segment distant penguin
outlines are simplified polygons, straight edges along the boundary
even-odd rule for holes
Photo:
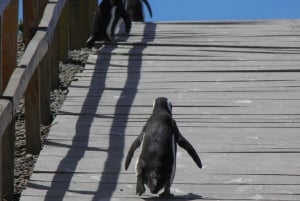
[[[126,8],[133,21],[140,21],[144,22],[144,14],[143,3],[145,4],[149,12],[149,14],[152,18],[152,10],[150,5],[148,1],[149,0],[125,0],[125,2]]]
[[[133,156],[135,150],[142,145],[141,151],[138,157],[136,164],[137,183],[136,184],[136,194],[140,196],[145,192],[145,185],[147,185],[151,193],[156,194],[164,187],[164,192],[159,195],[162,197],[168,197],[172,196],[170,189],[175,175],[177,144],[186,150],[200,169],[203,166],[197,153],[190,143],[182,136],[177,126],[175,121],[172,117],[172,104],[166,97],[161,97],[156,99],[153,105],[153,111],[143,128],[140,134],[132,144],[127,154],[125,162],[125,169],[127,170]]]
[[[113,41],[114,35],[120,18],[122,18],[125,24],[125,28],[128,35],[129,34],[131,27],[131,20],[130,16],[127,11],[126,11],[122,0],[103,0],[99,5],[94,15],[94,19],[93,23],[92,32],[86,43],[87,47],[91,48],[92,47],[94,46],[94,42],[97,40],[102,41]]]

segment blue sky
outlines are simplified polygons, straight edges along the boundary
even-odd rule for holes
[[[146,21],[172,21],[203,20],[241,20],[254,19],[300,19],[300,0],[148,0],[151,5],[153,13],[153,18],[150,18],[147,10],[145,8],[146,17]]]
[[[153,14],[153,18],[149,18],[148,12],[146,12],[146,21],[156,21],[201,20],[226,20],[249,19],[288,19],[295,18],[300,19],[300,0],[148,0],[152,6]]]

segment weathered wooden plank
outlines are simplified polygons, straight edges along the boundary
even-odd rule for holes
[[[108,199],[112,201],[120,201],[120,199],[122,199],[122,201],[140,201],[141,199],[140,197],[136,196],[137,197],[124,198],[97,198],[98,201],[107,201]],[[26,196],[26,194],[22,200],[35,201],[40,201],[45,196]],[[62,199],[65,201],[81,201],[83,198],[75,194],[75,197],[71,196],[66,196]],[[198,199],[194,199],[192,196],[188,195],[186,197],[182,196],[178,198],[175,199],[179,201],[182,200],[186,200],[188,196],[189,197],[194,200],[197,201],[201,200],[202,201],[209,201],[207,200],[202,198]],[[63,198],[54,197],[50,197],[46,199],[50,201],[57,201],[57,199],[61,199]],[[94,199],[93,197],[95,196],[87,195],[86,195],[84,199],[89,200],[93,200]],[[158,201],[163,199],[161,199],[152,197],[149,196],[148,200],[158,200]],[[168,201],[170,201],[170,199],[164,199],[162,200]],[[238,201],[244,201],[242,200],[235,200]]]
[[[242,98],[238,98],[233,94],[238,93],[245,95],[252,96],[251,100],[255,101],[256,100],[263,99],[267,100],[274,99],[274,97],[280,97],[284,100],[295,100],[299,99],[297,94],[293,93],[298,91],[300,87],[297,82],[292,84],[288,82],[289,81],[276,85],[270,85],[266,82],[262,81],[261,83],[247,82],[237,82],[231,81],[227,82],[219,81],[213,81],[209,82],[203,81],[186,82],[182,81],[159,82],[150,83],[146,83],[139,85],[137,85],[133,82],[128,81],[126,87],[124,87],[123,83],[110,82],[106,80],[107,85],[100,87],[101,82],[94,83],[89,87],[89,82],[79,83],[74,83],[74,81],[72,85],[76,90],[70,92],[70,97],[76,98],[84,94],[89,94],[88,99],[93,99],[93,97],[97,97],[97,94],[103,91],[105,94],[113,96],[119,93],[123,93],[125,97],[137,92],[144,93],[150,93],[156,91],[159,93],[168,92],[170,93],[175,91],[181,94],[187,93],[188,92],[196,94],[196,97],[192,100],[204,100],[196,98],[202,95],[201,93],[209,94],[208,99],[218,96],[218,93],[233,95],[233,98],[230,100],[244,100],[244,95]],[[284,98],[285,93],[291,93],[291,96]],[[176,98],[174,99],[169,98],[175,102],[176,102]],[[267,95],[261,94],[263,91]],[[156,96],[152,94],[153,98]],[[206,100],[208,98],[202,97]]]
[[[137,90],[140,94],[143,92],[142,96],[137,96],[134,103],[145,103],[145,101],[153,100],[155,98],[164,94],[176,105],[184,105],[182,104],[191,105],[200,105],[201,102],[208,103],[210,102],[215,103],[228,103],[245,104],[245,105],[254,103],[257,101],[272,101],[276,102],[283,101],[291,101],[300,99],[299,93],[295,91],[283,91],[279,92],[271,91],[251,92],[233,91],[227,91],[226,93],[221,91],[200,91],[186,90],[186,93],[182,93],[177,95],[173,93],[179,93],[179,90],[175,90],[172,88],[166,93],[166,89],[159,93],[153,95],[153,90]],[[105,105],[112,105],[112,101],[117,101],[120,96],[121,90],[110,88],[110,90],[106,89],[105,94],[108,96],[103,96],[99,102]],[[71,102],[65,105],[75,105],[74,102],[80,103],[82,99],[80,96],[88,94],[78,88],[78,92],[70,92],[68,99]],[[97,102],[97,93],[101,93],[101,90],[95,90],[95,93],[91,93],[88,104]],[[131,93],[127,92],[127,96],[122,97],[124,101],[122,104],[124,105],[129,98]],[[144,105],[150,106],[150,103]],[[191,95],[188,94],[191,93]]]
[[[177,200],[176,195],[177,195],[179,200],[184,199],[182,200],[190,199],[194,200],[193,198],[201,200],[205,199],[210,200],[270,200],[274,199],[283,200],[296,200],[300,197],[296,195],[299,187],[291,185],[245,185],[241,187],[237,185],[192,185],[178,184],[172,189],[176,196],[170,200]],[[102,184],[100,189],[97,190],[98,186],[94,186],[88,183],[80,184],[79,182],[78,184],[72,183],[73,184],[67,192],[58,185],[55,189],[57,193],[52,192],[51,194],[47,193],[47,190],[43,190],[37,191],[34,189],[31,191],[38,193],[38,197],[39,196],[47,194],[51,197],[55,197],[58,199],[66,194],[67,197],[72,196],[77,196],[81,197],[83,194],[87,194],[91,197],[87,197],[87,199],[93,199],[93,197],[99,199],[109,199],[109,191],[115,187],[115,197],[120,199],[124,198],[136,198],[134,185],[119,184],[118,183],[116,187],[115,184]],[[36,182],[35,186],[44,186],[47,188],[50,184],[46,182]],[[151,198],[154,199],[147,191],[146,195],[141,197],[143,199]],[[216,192],[216,189],[221,189],[220,191]],[[86,188],[82,187],[86,186]]]
[[[300,112],[294,109],[286,107],[286,105],[281,103],[267,103],[265,104],[257,105],[254,107],[249,107],[246,105],[242,106],[226,105],[197,105],[177,108],[173,110],[178,114],[192,114],[190,115],[199,114],[219,114],[238,115],[242,114],[253,115],[257,114],[264,115],[276,115],[282,113],[292,115],[296,115]],[[127,115],[129,110],[135,114],[143,114],[147,113],[150,114],[152,110],[152,107],[143,107],[141,110],[141,107],[119,106],[116,111],[113,110],[114,106],[108,107],[98,108],[94,108],[96,107],[92,105],[84,106],[84,111],[81,106],[63,106],[62,113],[67,113],[68,112],[86,115],[99,115],[97,116],[106,115]],[[299,107],[299,102],[294,102],[291,106]],[[162,92],[159,96],[163,96]]]
[[[237,116],[224,115],[216,116],[207,116],[209,115],[199,118],[195,118],[177,119],[177,122],[183,127],[201,128],[212,127],[217,127],[240,128],[260,128],[264,126],[270,128],[299,128],[299,118],[292,117],[277,119],[268,118],[254,119],[245,119],[241,116],[237,115]],[[65,127],[67,128],[63,129],[60,124],[57,127],[63,130],[70,129],[74,126],[80,126],[84,131],[84,129],[88,130],[92,126],[98,128],[108,129],[113,123],[117,123],[120,125],[115,127],[120,129],[123,128],[136,128],[137,130],[142,128],[146,121],[146,119],[131,120],[129,119],[119,119],[115,118],[107,121],[102,121],[98,120],[92,116],[87,116],[87,118],[82,118],[73,124],[72,124],[73,120],[69,120],[65,117],[67,122],[72,125]],[[90,123],[90,120],[93,119],[94,122]]]
[[[200,149],[199,154],[202,160],[206,172],[212,174],[291,174],[298,175],[298,163],[295,162],[300,154],[298,151],[294,152],[278,152],[262,151],[226,152],[206,152],[202,153]],[[123,152],[120,148],[110,147],[106,150],[105,147],[100,147],[98,152],[97,157],[84,149],[78,151],[82,155],[71,155],[67,154],[68,157],[63,156],[49,155],[46,157],[41,157],[38,161],[35,167],[35,171],[40,172],[61,172],[65,173],[82,172],[105,172],[107,171],[115,173],[122,172],[124,167],[124,156],[122,156]],[[177,169],[186,168],[197,168],[194,164],[192,160],[183,149],[178,149],[177,158]],[[134,161],[131,168],[128,172],[134,172]],[[50,164],[46,162],[49,160],[53,162]],[[75,151],[71,147],[71,152]],[[85,157],[81,158],[83,153]],[[73,166],[75,162],[76,167]]]
[[[258,194],[263,194],[265,198],[260,198],[266,200],[278,197],[280,200],[286,198],[288,200],[297,200],[292,197],[298,198],[297,193],[297,186],[289,185],[278,185],[280,186],[272,185],[245,185],[244,187],[240,187],[236,185],[190,185],[178,184],[177,187],[172,188],[176,196],[185,195],[187,196],[190,193],[196,195],[201,193],[204,198],[208,199],[219,200],[217,199],[226,200],[234,200],[236,199],[257,200],[253,197]],[[70,195],[67,191],[67,196],[79,196],[85,192],[87,194],[93,195],[100,198],[108,198],[109,193],[105,190],[113,188],[115,184],[105,184],[101,185],[102,189],[97,190],[94,186],[90,185],[88,184],[75,184],[70,190]],[[120,198],[124,197],[131,198],[137,197],[134,192],[136,186],[132,185],[118,184],[115,194],[117,194],[115,198]],[[64,194],[64,189],[58,188],[54,189],[58,191],[56,195],[52,192],[51,197],[55,196],[59,197]],[[37,183],[37,185],[46,186],[50,184],[46,182]],[[147,192],[144,198],[152,196]],[[42,190],[42,194],[46,194],[48,192],[46,190]],[[221,189],[221,192],[216,192],[215,189]],[[86,188],[82,189],[82,188],[85,185],[91,189]],[[281,199],[279,198],[281,193],[283,196]],[[251,199],[251,194],[253,198]]]
[[[274,185],[278,184],[285,185],[299,185],[299,176],[295,175],[271,175],[273,174],[265,175],[232,175],[228,174],[220,175],[212,175],[204,173],[202,170],[194,169],[194,168],[190,171],[182,169],[183,174],[177,174],[175,177],[175,183],[180,183],[185,181],[188,176],[189,180],[185,183],[195,183],[212,185],[223,184],[233,185],[242,184],[254,185],[261,184]],[[32,175],[31,180],[35,182],[65,182],[69,180],[69,175],[61,173],[43,173],[39,172]],[[72,181],[79,183],[96,183],[100,181],[101,177],[100,173],[92,173],[85,172],[81,173],[77,173],[72,176]],[[118,179],[118,183],[126,183],[135,184],[136,174],[134,173],[129,173],[121,173]],[[103,178],[106,180],[102,183],[108,183],[110,182],[109,178]],[[199,171],[199,176],[195,176],[195,173]],[[59,175],[59,177],[55,177],[55,174]]]
[[[259,72],[261,73],[255,72],[221,72],[223,73],[209,72],[178,72],[174,71],[172,76],[168,76],[169,72],[160,72],[144,73],[140,75],[144,82],[155,82],[159,81],[163,82],[170,81],[185,81],[189,82],[198,81],[237,81],[246,80],[250,81],[269,80],[283,80],[281,81],[290,80],[299,80],[299,74],[296,72]],[[122,77],[125,81],[124,74],[126,73],[113,73],[107,74],[107,77],[105,78],[105,74],[98,73],[92,75],[91,73],[87,74],[88,73],[82,73],[78,75],[81,79],[86,78],[91,78],[94,82],[94,80],[101,81],[105,80],[109,80],[113,78],[117,78],[121,79]],[[132,75],[139,75],[139,73],[132,73]],[[189,77],[189,80],[184,79],[185,77]],[[159,74],[162,77],[158,77]]]
[[[128,56],[130,50],[130,56],[134,57],[141,55],[140,49],[143,49],[143,56],[155,56],[155,54],[158,58],[162,58],[165,56],[171,56],[178,55],[178,57],[183,59],[187,56],[191,56],[195,57],[215,59],[219,57],[225,57],[226,55],[230,56],[234,58],[244,58],[242,57],[262,60],[264,59],[266,60],[279,54],[280,54],[283,59],[289,56],[294,58],[299,51],[298,47],[294,49],[292,48],[288,49],[284,48],[271,48],[245,47],[241,47],[219,46],[221,47],[213,46],[175,46],[171,48],[167,46],[159,46],[137,43],[122,43],[118,44],[118,48],[112,50],[108,49],[101,49],[102,54],[97,58],[107,58],[108,55],[117,56],[121,57]],[[134,45],[135,49],[131,49]],[[99,63],[102,60],[98,60]],[[258,42],[253,42],[254,44]],[[277,58],[279,60],[281,59]]]
[[[242,128],[236,127],[186,127],[179,124],[181,131],[185,137],[191,141],[196,141],[199,143],[194,146],[201,152],[218,152],[222,151],[231,152],[271,152],[275,153],[280,151],[285,152],[297,152],[298,148],[297,143],[299,139],[297,132],[299,128],[255,128],[246,127]],[[73,147],[76,151],[76,148],[81,149],[87,147],[91,148],[87,150],[106,150],[109,144],[107,141],[97,144],[100,140],[96,140],[99,139],[107,140],[108,136],[112,136],[111,142],[114,143],[114,147],[119,147],[123,146],[128,147],[133,141],[132,137],[126,137],[125,144],[124,146],[122,139],[120,139],[120,143],[116,138],[123,138],[125,136],[132,136],[136,137],[141,132],[142,126],[136,127],[129,127],[123,128],[121,127],[112,129],[109,127],[99,127],[93,126],[92,128],[86,127],[82,127],[76,130],[68,126],[66,129],[54,129],[54,133],[50,139],[49,146],[60,150],[59,147],[68,148]],[[68,130],[70,134],[61,136],[62,134],[67,132],[64,130]],[[41,154],[47,155],[48,151],[43,151]],[[80,141],[82,141],[83,145],[79,145]],[[85,142],[89,139],[92,142]],[[91,133],[86,133],[88,129]],[[74,144],[72,144],[72,140],[74,140]],[[66,149],[61,155],[67,151]],[[75,155],[79,152],[75,151]]]
[[[197,136],[193,135],[184,135],[190,142],[198,141],[198,144],[194,145],[194,148],[199,151],[200,157],[202,154],[225,153],[229,153],[242,154],[246,153],[259,154],[268,154],[272,153],[276,154],[285,153],[300,153],[300,147],[291,140],[275,140],[267,134],[260,136],[245,136],[241,134],[241,136],[233,136],[230,138],[233,142],[224,139],[224,135],[213,135],[213,137],[220,137],[217,141],[206,135]],[[118,156],[121,148],[124,141],[116,139],[109,141],[115,146],[110,147],[106,140],[104,143],[100,140],[95,140],[94,136],[89,137],[89,143],[85,138],[78,139],[74,139],[74,142],[67,139],[58,139],[49,141],[40,156],[47,157],[60,157],[62,158],[67,156],[76,158],[85,153],[85,158],[91,158],[106,157],[106,152],[110,149],[119,150],[116,152],[112,152],[111,155]],[[129,144],[135,140],[136,136],[126,138],[125,151],[129,150]],[[179,148],[178,151],[178,155],[188,156],[183,149]],[[274,138],[282,138],[283,136],[274,135]],[[86,144],[83,145],[79,144],[79,140]],[[299,140],[299,137],[295,136],[294,140]],[[105,140],[107,136],[100,136]],[[288,135],[285,137],[293,137],[293,135]],[[72,153],[68,153],[70,149],[72,149]],[[203,132],[202,130],[199,134]]]
[[[210,201],[213,199],[211,198],[202,198],[204,197],[198,198],[194,198],[196,197],[200,197],[197,195],[190,194],[188,195],[184,195],[175,197],[171,199],[164,198],[164,199],[156,197],[150,196],[145,197],[143,198],[148,200],[167,201],[174,201],[172,200],[182,201],[189,200],[189,199],[197,201]],[[73,201],[77,201],[82,200],[82,198],[77,196],[74,197],[64,197],[63,201],[69,201],[69,200]],[[136,196],[137,197],[124,198],[120,198],[124,201],[132,201],[141,200],[141,198]],[[34,196],[28,196],[28,200],[31,201],[38,201],[43,198],[40,197]],[[118,201],[121,199],[119,198],[109,198],[109,200],[114,201]],[[100,198],[96,200],[103,201],[107,201],[108,198]],[[53,198],[49,198],[49,201],[55,201],[58,199],[55,197]],[[252,199],[257,199],[262,198],[257,195],[252,197],[254,198]],[[94,198],[91,196],[86,196],[88,200],[89,199],[91,200]],[[236,201],[243,201],[246,199],[233,199]],[[216,199],[219,200],[223,200],[220,198]]]
[[[195,103],[208,102],[217,102],[214,100],[220,99],[223,104],[230,102],[235,105],[238,103],[246,105],[249,104],[255,105],[255,101],[274,101],[273,105],[274,104],[279,103],[281,99],[284,104],[284,100],[291,101],[295,100],[295,101],[299,100],[299,93],[295,90],[281,90],[283,91],[270,90],[252,91],[244,92],[241,90],[234,90],[222,91],[222,89],[218,90],[194,90],[192,89],[188,90],[186,89],[184,93],[180,93],[180,89],[172,89],[144,90],[126,90],[126,95],[122,95],[124,105],[129,98],[129,97],[136,92],[137,92],[144,97],[140,98],[139,95],[137,102],[144,100],[153,100],[157,97],[162,96],[167,96],[175,105],[182,101],[183,102],[187,103],[187,105]],[[120,97],[123,90],[116,88],[108,88],[103,94],[107,96],[102,100],[98,102],[106,103],[110,100],[115,101]],[[97,95],[104,90],[95,90],[94,93],[89,93],[89,103],[97,102]],[[70,92],[70,100],[75,99],[81,95],[85,95],[88,93],[78,89],[78,92]],[[150,105],[149,101],[145,105]]]

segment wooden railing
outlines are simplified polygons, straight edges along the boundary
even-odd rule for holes
[[[47,125],[51,124],[50,102],[50,91],[57,87],[59,82],[58,67],[58,62],[66,60],[68,50],[83,47],[90,31],[90,26],[93,13],[97,5],[97,0],[24,0],[23,5],[24,41],[27,45],[21,61],[17,65],[17,45],[18,23],[18,0],[1,0],[0,5],[0,48],[1,52],[0,57],[0,199],[13,200],[14,156],[15,130],[15,123],[16,111],[19,106],[21,99],[25,98],[25,116],[26,148],[28,153],[34,154],[38,154],[41,148],[40,125]]]

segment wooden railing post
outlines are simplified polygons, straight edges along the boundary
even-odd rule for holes
[[[4,10],[2,18],[1,49],[1,81],[1,89],[0,91],[4,91],[7,85],[12,73],[17,65],[17,45],[18,23],[18,0],[12,0],[6,9]],[[4,134],[1,139],[2,143],[1,149],[2,167],[1,195],[0,199],[13,200],[14,184],[14,154],[15,132],[14,128],[16,123],[12,120],[10,124],[6,129]]]
[[[69,40],[69,25],[70,17],[69,19],[70,12],[70,8],[69,6],[70,2],[71,1],[67,0],[61,16],[59,21],[58,28],[58,40],[59,48],[58,46],[59,56],[59,61],[66,62],[68,58]]]
[[[3,81],[2,82],[3,77],[2,79],[3,72],[2,57],[2,52],[1,54],[2,50],[2,13],[0,13],[0,94],[1,96],[4,90],[2,87],[2,83]]]
[[[70,49],[78,49],[84,47],[85,47],[85,43],[90,33],[90,27],[93,16],[94,11],[97,7],[98,2],[96,1],[98,0],[88,0],[90,1],[82,0],[71,0],[70,3],[70,32],[69,30],[70,36]]]
[[[8,7],[6,9],[3,14],[3,21],[2,42],[2,68],[3,66],[2,73],[2,89],[4,90],[13,71],[16,68],[17,64],[17,44],[18,22],[18,0],[12,0]]]
[[[25,95],[25,109],[26,147],[27,153],[35,154],[39,154],[41,148],[41,144],[40,127],[41,123],[49,124],[51,120],[50,108],[49,69],[49,63],[41,62],[34,73],[31,80],[28,85]],[[47,5],[48,0],[23,0],[23,20],[24,26],[23,39],[25,44],[27,45],[33,37],[38,30],[38,26],[43,15],[45,6]],[[40,79],[40,71],[47,74],[43,76],[43,79]],[[40,88],[44,89],[41,93]],[[41,99],[44,102],[41,105]],[[43,113],[41,108],[44,108]]]
[[[15,134],[15,122],[12,120],[11,124],[7,127],[2,139],[2,166],[2,178],[2,195],[4,199],[9,200],[7,201],[13,200],[14,186],[14,154]]]
[[[53,120],[51,115],[50,100],[51,83],[50,76],[50,63],[49,65],[50,60],[49,55],[48,52],[40,63],[38,68],[40,72],[40,96],[41,112],[40,116],[41,120],[41,124],[45,125],[49,125],[52,121]]]
[[[0,198],[3,199],[3,182],[4,184],[3,180],[4,181],[2,174],[3,176],[3,160],[2,153],[1,151],[0,158]],[[2,150],[3,145],[2,141],[2,137],[0,137],[0,146]]]
[[[26,147],[27,153],[35,154],[35,155],[40,153],[41,147],[40,126],[40,121],[41,123],[40,116],[40,88],[39,83],[40,85],[39,74],[39,69],[37,68],[32,77],[31,81],[30,81],[25,94],[25,121],[26,127],[25,125],[26,131]]]
[[[51,69],[50,67],[51,73],[50,71],[51,77],[51,89],[53,90],[58,88],[59,86],[59,55],[58,46],[59,48],[58,41],[58,36],[57,27],[56,30],[54,32],[52,42],[50,46],[49,47],[49,51],[50,63]]]
[[[43,13],[44,8],[46,5],[48,1],[49,0],[23,0],[23,24],[24,28],[23,33],[23,42],[27,45],[34,35],[36,33],[38,25]]]
[[[27,46],[29,42],[34,35],[35,31],[36,33],[37,25],[37,16],[36,12],[37,8],[36,1],[34,0],[23,0],[23,41],[25,44]]]

